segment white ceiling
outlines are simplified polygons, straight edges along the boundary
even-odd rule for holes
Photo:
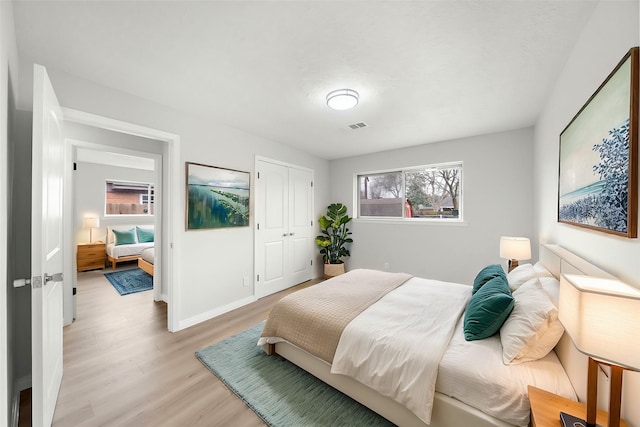
[[[172,107],[207,117],[264,137],[330,159],[529,126],[534,123],[570,51],[595,6],[595,1],[487,0],[461,1],[138,1],[21,1],[14,4],[18,48],[23,58]],[[352,88],[360,92],[360,104],[351,111],[332,111],[325,106],[325,94],[338,88]],[[369,126],[353,131],[347,125],[363,121]]]

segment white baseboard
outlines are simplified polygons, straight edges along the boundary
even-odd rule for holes
[[[233,302],[224,306],[215,309],[198,315],[190,318],[179,321],[178,326],[178,331],[194,325],[218,316],[251,303],[256,301],[256,297],[250,296]]]
[[[11,398],[10,417],[10,422],[9,426],[14,427],[18,427],[19,417],[19,409],[20,395],[20,391],[14,390]]]

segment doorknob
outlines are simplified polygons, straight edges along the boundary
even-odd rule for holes
[[[284,232],[283,237],[287,237],[288,235],[289,234],[285,233]]]
[[[289,232],[289,236],[292,236],[296,233],[291,232],[290,234]]]
[[[49,275],[45,273],[44,277],[45,281],[45,285],[46,284],[51,281],[58,282],[64,281],[63,280],[63,273],[56,273],[52,275]]]

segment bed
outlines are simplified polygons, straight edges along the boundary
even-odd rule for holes
[[[114,270],[119,262],[134,261],[139,259],[143,250],[154,247],[154,225],[121,225],[119,226],[111,226],[107,228],[107,243],[106,248],[107,258],[112,265]]]
[[[384,352],[376,350],[375,341],[381,341],[388,348],[381,326],[375,324],[374,317],[364,317],[364,327],[372,326],[375,335],[350,347],[341,346],[342,331],[339,335],[335,351],[316,348],[317,343],[336,332],[315,330],[311,339],[304,336],[305,325],[296,319],[292,334],[280,326],[285,317],[277,307],[306,289],[286,297],[276,305],[270,314],[259,342],[269,354],[277,353],[400,426],[438,427],[468,425],[479,426],[524,426],[529,424],[529,405],[526,386],[532,385],[575,400],[578,396],[582,397],[584,365],[567,337],[559,333],[560,339],[554,350],[536,360],[522,359],[522,363],[504,364],[505,354],[500,334],[485,339],[467,342],[464,337],[464,308],[449,317],[444,350],[435,350],[437,369],[427,381],[433,381],[433,391],[427,399],[428,413],[390,388],[387,381],[376,380],[378,365],[393,366],[392,362],[375,362],[374,371],[357,372],[367,361]],[[561,272],[606,275],[603,271],[559,247],[545,244],[540,250],[540,262],[535,265],[539,274],[537,281],[553,303],[557,306],[557,279]],[[433,281],[420,278],[408,278],[376,300],[370,307],[388,299],[411,301],[422,298],[412,294],[404,295],[398,291],[410,285],[414,288],[443,286],[459,289],[456,294],[464,307],[469,299],[464,292],[471,293],[471,286]],[[306,312],[321,311],[322,305],[333,304],[332,299],[344,300],[349,298],[341,294],[340,286],[331,290],[333,294],[326,297],[310,294],[309,298],[318,304],[307,308],[304,301],[294,300]],[[312,320],[310,324],[319,325],[345,322],[332,314],[329,320]],[[348,376],[341,374],[345,359],[354,366]],[[429,346],[409,347],[423,349],[420,353],[430,353]],[[364,335],[357,328],[354,336]],[[332,356],[341,356],[337,363]],[[359,312],[367,313],[369,308],[365,308]],[[395,370],[396,377],[404,375]],[[532,282],[530,278],[519,283]],[[396,309],[396,314],[405,311]],[[354,320],[361,316],[356,313]]]
[[[154,260],[155,256],[154,247],[144,249],[141,253],[140,258],[138,258],[138,267],[149,274],[153,276],[154,274]]]

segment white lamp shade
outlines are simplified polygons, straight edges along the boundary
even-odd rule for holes
[[[562,275],[560,282],[559,318],[578,350],[597,359],[634,370],[640,370],[640,351],[638,351],[638,337],[640,337],[640,290],[616,280],[577,275]]]
[[[531,258],[531,250],[530,239],[523,237],[518,237],[502,236],[500,239],[500,258],[507,259],[526,260]]]
[[[354,107],[358,104],[359,98],[359,94],[355,90],[347,89],[339,89],[329,93],[326,98],[327,104],[331,109],[338,110],[345,110],[350,109]]]
[[[82,223],[83,228],[99,228],[100,226],[100,222],[98,217],[87,217],[83,218]]]

